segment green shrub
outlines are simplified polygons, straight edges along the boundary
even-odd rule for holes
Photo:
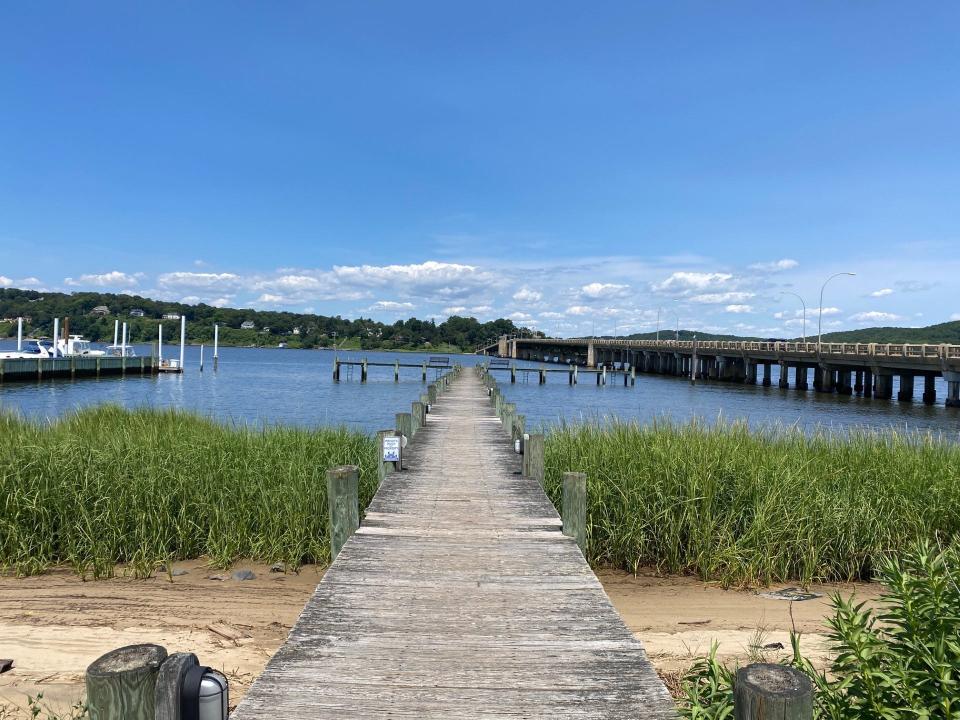
[[[832,597],[834,615],[828,622],[830,636],[836,655],[827,673],[818,672],[801,656],[799,636],[793,635],[794,655],[790,662],[811,676],[817,692],[815,715],[820,720],[888,720],[912,718],[955,720],[960,714],[960,555],[955,547],[940,551],[925,542],[900,556],[892,555],[880,563],[878,579],[887,587],[876,611],[837,594]],[[707,658],[696,664],[682,681],[684,696],[678,703],[682,714],[690,718],[732,718],[735,672],[716,661],[716,646]]]

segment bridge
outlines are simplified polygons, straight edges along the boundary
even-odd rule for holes
[[[535,478],[516,473],[520,462],[478,376],[462,372],[432,404],[430,413],[403,455],[404,470],[386,475],[360,526],[341,549],[287,639],[231,717],[235,720],[301,720],[321,718],[460,718],[472,720],[539,717],[662,720],[677,718],[674,704],[636,638],[619,617],[572,537],[563,536],[561,519]]]
[[[521,338],[502,336],[498,341],[476,349],[479,354],[523,360],[589,367],[633,368],[637,371],[686,377],[693,381],[706,380],[772,385],[772,366],[779,366],[779,387],[788,389],[792,373],[794,387],[801,390],[809,389],[811,370],[813,375],[813,388],[819,392],[889,399],[893,397],[894,377],[899,377],[898,401],[913,402],[918,378],[923,384],[921,399],[926,405],[937,402],[935,378],[942,377],[947,384],[946,407],[960,407],[960,345],[722,341],[635,340],[611,338]]]

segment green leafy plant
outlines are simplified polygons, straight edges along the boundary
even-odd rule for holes
[[[817,692],[815,715],[821,720],[956,720],[960,715],[960,555],[956,547],[940,549],[929,543],[921,543],[901,555],[890,555],[880,562],[878,578],[887,588],[876,610],[836,594],[831,598],[834,614],[828,621],[829,635],[836,653],[828,672],[819,672],[801,655],[799,635],[792,634],[793,656],[789,663],[809,674]],[[726,718],[732,714],[735,671],[716,661],[716,645],[707,657],[693,666],[682,682],[683,695],[678,704],[682,714],[690,718]]]

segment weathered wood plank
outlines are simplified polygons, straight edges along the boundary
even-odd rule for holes
[[[516,475],[517,458],[480,380],[465,372],[440,395],[405,453],[405,471],[386,476],[358,531],[349,537],[289,636],[233,716],[235,720],[346,718],[675,718],[674,706],[637,640],[616,613],[572,538],[563,537],[561,520],[536,479]]]

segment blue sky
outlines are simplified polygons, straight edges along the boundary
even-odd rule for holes
[[[925,324],[960,318],[960,62],[957,3],[772,3],[352,2],[332,3],[18,3],[5,7],[0,35],[0,286],[123,291],[170,299],[393,319],[469,313],[483,319],[503,316],[559,334],[649,331],[660,313],[665,326],[776,336],[800,334],[798,292],[815,317],[822,280],[838,270],[858,273],[831,282],[823,305],[826,328]]]

